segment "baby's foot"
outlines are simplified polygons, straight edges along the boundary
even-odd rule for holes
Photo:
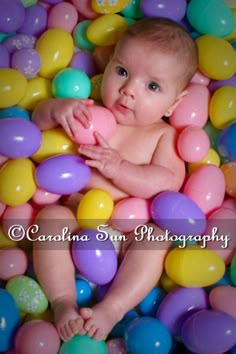
[[[98,341],[106,338],[116,323],[121,319],[120,314],[116,309],[112,308],[108,308],[107,305],[102,302],[96,304],[92,309],[88,308],[84,308],[80,309],[80,314],[83,318],[85,322],[84,327],[86,331],[88,336]]]
[[[69,301],[64,300],[57,303],[54,303],[53,309],[54,313],[54,322],[60,337],[63,341],[67,341],[71,339],[75,334],[80,334],[82,335],[86,333],[83,327],[84,323],[84,322],[83,318],[79,315],[78,310],[76,304]]]

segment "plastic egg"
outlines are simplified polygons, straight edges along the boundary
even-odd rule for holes
[[[177,235],[189,235],[202,234],[206,227],[206,219],[204,214],[194,201],[190,198],[183,194],[179,192],[160,192],[153,200],[151,206],[151,215],[155,223],[163,230],[169,230],[170,233]]]
[[[205,85],[203,86],[208,86],[210,83],[210,79],[198,70],[197,70],[194,75],[192,79],[191,78],[191,83],[196,84]]]
[[[77,300],[76,300],[79,307],[86,307],[91,305],[91,301],[93,296],[92,288],[91,287],[87,281],[83,279],[76,279],[75,285],[76,287]]]
[[[93,51],[95,47],[95,44],[90,41],[87,37],[87,29],[92,22],[89,20],[85,20],[80,22],[79,22],[74,29],[73,34],[74,43],[77,48],[84,50]]]
[[[102,101],[101,94],[101,88],[103,76],[103,74],[99,74],[94,76],[93,76],[90,81],[91,81],[91,91],[90,98],[94,99],[96,101]]]
[[[32,49],[22,49],[13,53],[11,61],[11,67],[19,71],[28,79],[32,78],[36,76],[40,68],[41,64],[41,60],[39,55],[36,50]]]
[[[40,147],[42,139],[42,135],[40,130],[35,124],[30,121],[23,119],[13,118],[0,119],[0,153],[10,158],[25,158],[29,157],[37,151]]]
[[[14,69],[4,68],[0,68],[0,75],[1,79],[0,84],[0,108],[5,108],[18,104],[18,103],[23,97],[26,91],[27,87],[27,81],[25,77],[18,71]]]
[[[168,276],[172,279],[178,284],[185,287],[203,287],[211,285],[218,281],[224,274],[225,270],[225,265],[223,259],[214,252],[208,249],[202,248],[198,245],[188,245],[185,249],[175,248],[169,252],[166,258],[165,265],[165,269]]]
[[[4,45],[8,50],[10,54],[11,54],[18,50],[23,49],[33,49],[35,46],[36,39],[34,36],[25,34],[15,34],[6,38],[3,43]]]
[[[230,41],[230,42],[235,40],[236,38],[236,26],[234,26],[234,30],[228,35],[224,38],[229,41]],[[231,9],[234,17],[235,22],[236,20],[236,8],[233,8]]]
[[[100,285],[106,284],[110,282],[114,277],[116,273],[118,264],[117,260],[117,256],[113,245],[110,239],[103,240],[102,243],[99,239],[97,235],[98,231],[94,229],[87,229],[79,232],[80,239],[77,241],[73,241],[72,248],[72,258],[76,267],[81,274],[87,279],[95,284]],[[85,240],[82,241],[82,236],[86,236],[87,241]]]
[[[23,25],[18,29],[17,33],[29,34],[34,36],[38,36],[42,34],[46,29],[47,25],[47,12],[43,5],[39,3],[40,4],[31,4],[33,5],[27,7],[25,13],[25,17]]]
[[[37,41],[35,49],[39,54],[42,62],[39,73],[42,76],[46,78],[52,78],[61,70],[67,67],[72,57],[73,53],[73,39],[71,35],[67,32],[59,28],[52,28],[54,29],[49,29],[41,35],[41,36]]]
[[[13,297],[20,310],[26,313],[42,313],[47,309],[48,305],[48,301],[43,291],[38,283],[33,279],[27,276],[22,275],[16,276],[8,281],[6,285],[6,289]]]
[[[218,152],[219,150],[220,155],[229,160],[236,160],[236,146],[235,142],[236,130],[236,122],[234,122],[229,125],[223,129],[219,135],[217,142]]]
[[[123,17],[117,14],[108,14],[106,15],[102,15],[96,19],[91,22],[87,29],[87,37],[90,41],[96,45],[103,45],[103,46],[116,44],[117,42],[126,30],[128,26],[127,23]]]
[[[224,86],[215,91],[215,92],[212,97],[210,104],[209,111],[210,119],[215,128],[222,129],[227,125],[235,120],[236,114],[236,88],[229,86]]]
[[[234,251],[236,246],[235,229],[236,211],[228,208],[221,207],[215,211],[208,217],[206,231],[205,229],[205,234],[211,235],[210,239],[207,243],[207,248],[211,249],[223,259],[226,264],[230,263],[234,254]]]
[[[141,3],[141,9],[143,13],[146,17],[165,17],[173,20],[178,22],[182,20],[185,14],[186,10],[187,3],[186,0],[174,0],[176,1],[170,0],[142,0]]]
[[[56,329],[53,324],[47,321],[41,320],[34,320],[23,324],[18,330],[15,339],[15,347],[18,354],[30,354],[34,352],[38,354],[57,354],[59,350],[60,346],[60,339]]]
[[[230,78],[231,76],[235,74],[236,66],[236,53],[234,49],[231,44],[222,38],[208,34],[196,38],[196,43],[198,48],[199,58],[199,62],[198,67],[200,71],[207,76],[212,79],[218,80],[222,80]]]
[[[182,328],[182,333],[181,337],[183,342],[187,348],[193,352],[197,353],[220,354],[228,351],[235,344],[236,332],[236,320],[228,314],[221,312],[210,310],[203,310],[194,314],[189,318],[187,319]]]
[[[1,218],[6,208],[6,205],[0,202],[0,216]]]
[[[77,192],[83,188],[87,183],[90,177],[91,171],[89,167],[85,164],[83,159],[77,155],[71,154],[62,154],[47,159],[40,163],[36,170],[35,177],[37,183],[39,187],[43,189],[52,193],[59,194],[71,194]]]
[[[34,178],[35,167],[32,161],[28,159],[14,159],[6,162],[0,170],[0,200],[5,204],[11,206],[15,206],[23,204],[30,200],[34,193],[36,189],[36,184]]]
[[[69,3],[64,2],[57,4],[50,9],[48,16],[48,25],[47,23],[48,28],[60,28],[64,30],[69,33],[72,32],[78,21],[78,13],[76,8],[71,4]]]
[[[27,262],[27,257],[24,251],[19,248],[15,248],[11,247],[12,248],[6,248],[2,250],[0,250],[0,279],[6,281],[11,278],[18,275],[23,275],[25,272],[27,268],[28,260]]]
[[[128,5],[122,10],[121,9],[121,14],[126,17],[128,17],[134,19],[139,19],[144,17],[144,15],[141,10],[140,6],[141,4],[141,0],[132,0],[134,1],[130,1]]]
[[[156,319],[151,317],[141,317],[134,319],[126,326],[124,334],[124,339],[126,347],[129,353],[141,354],[146,353],[152,354],[157,353],[157,348],[160,353],[165,354],[169,354],[172,344],[172,339],[170,334],[166,327],[162,323]]]
[[[46,159],[55,155],[69,153],[67,154],[72,154],[77,153],[78,148],[74,142],[70,139],[62,128],[56,128],[54,129],[50,129],[42,132],[42,141],[41,145],[39,149],[35,154],[31,156],[32,160],[38,163],[39,163]]]
[[[204,159],[198,162],[194,163],[188,163],[188,173],[191,174],[195,171],[200,167],[204,165],[208,165],[208,164],[217,166],[218,168],[220,165],[220,158],[216,151],[214,149],[210,148],[208,152],[208,153]]]
[[[192,26],[199,32],[203,34],[211,34],[219,37],[223,37],[229,34],[233,31],[234,27],[234,17],[232,12],[228,6],[224,2],[220,0],[208,0],[206,3],[205,0],[191,0],[188,5],[187,12],[187,17]]]
[[[104,340],[98,341],[94,340],[94,339],[89,337],[86,335],[81,336],[77,334],[76,333],[69,341],[65,342],[62,344],[60,349],[59,354],[68,354],[79,353],[100,354],[107,354],[107,348]]]
[[[212,309],[218,311],[227,313],[236,319],[236,288],[229,286],[219,286],[215,288],[210,292],[209,298]]]
[[[94,19],[94,18],[98,17],[98,13],[94,12],[92,9],[91,4],[91,0],[82,0],[84,1],[78,0],[72,0],[73,5],[74,5],[79,12],[81,14],[86,18],[90,19]]]
[[[91,5],[92,8],[96,13],[101,14],[115,13],[119,12],[123,9],[128,5],[130,1],[128,0],[120,0],[111,3],[110,1],[106,0],[102,2],[98,0],[92,0]]]
[[[196,126],[202,128],[206,124],[208,117],[208,109],[209,105],[210,97],[209,91],[207,87],[199,84],[190,84],[186,89],[188,93],[175,109],[173,113],[170,117],[170,124],[178,130],[182,130],[188,126]]]
[[[212,94],[219,88],[225,86],[231,86],[236,88],[236,74],[225,80],[211,80],[211,81],[208,87],[210,91]]]
[[[93,56],[89,53],[81,50],[82,51],[76,52],[75,52],[70,62],[70,67],[75,69],[79,69],[85,73],[88,77],[90,77],[94,76],[97,72],[96,66],[95,63]]]
[[[0,68],[9,68],[10,64],[10,55],[8,49],[2,44],[0,44]]]
[[[227,162],[221,165],[221,169],[224,175],[225,179],[226,189],[226,193],[230,196],[234,198],[236,197],[236,181],[235,177],[236,173],[236,162]]]
[[[111,217],[112,227],[119,230],[123,232],[129,232],[134,230],[137,226],[141,224],[145,224],[151,219],[150,206],[150,202],[146,199],[135,197],[129,197],[131,198],[126,198],[120,201],[115,205],[114,210]]]
[[[93,144],[93,145],[97,143],[96,139],[93,132],[97,131],[107,140],[113,135],[117,125],[115,117],[112,112],[108,109],[104,107],[96,105],[92,105],[94,106],[89,107],[92,117],[92,121],[90,125],[89,129],[83,127],[79,121],[76,121],[77,129],[77,135],[74,139],[76,143],[81,144]]]
[[[1,110],[0,113],[0,119],[4,118],[15,118],[13,117],[22,118],[28,120],[30,120],[30,115],[28,111],[18,106],[11,106],[13,107],[6,108]]]
[[[24,21],[25,17],[25,9],[23,5],[20,1],[16,0],[11,0],[10,4],[7,0],[1,0],[0,5],[0,11],[1,15],[0,24],[0,30],[1,32],[10,33],[18,30],[22,25]]]
[[[32,195],[32,200],[35,204],[40,205],[49,205],[54,203],[58,201],[58,199],[62,196],[59,194],[51,193],[44,190],[40,188],[37,188],[33,196]]]
[[[170,332],[172,336],[181,336],[181,329],[186,319],[196,312],[208,308],[209,306],[208,296],[204,289],[200,288],[188,288],[180,287],[168,293],[160,305],[156,314],[156,318],[160,321],[167,327]]]
[[[108,354],[128,354],[128,352],[127,352],[123,338],[119,337],[121,338],[115,338],[111,339],[106,342],[107,346]]]
[[[1,304],[0,309],[0,313],[1,323],[4,325],[1,325],[0,330],[0,352],[4,352],[8,350],[13,346],[16,329],[20,324],[20,313],[17,305],[10,293],[4,289],[0,289],[0,302]]]
[[[236,286],[236,255],[234,255],[232,259],[232,261],[230,267],[230,274],[233,285]]]
[[[188,126],[182,130],[178,138],[177,145],[178,151],[182,159],[187,162],[196,162],[200,161],[205,158],[209,150],[210,146],[210,141],[208,136],[206,132],[201,128],[194,126]]]
[[[219,129],[215,128],[212,124],[210,120],[209,119],[204,127],[204,131],[205,130],[210,140],[211,147],[217,150],[217,141],[220,131]]]
[[[193,200],[201,209],[206,215],[210,213],[218,208],[222,205],[224,199],[225,193],[225,181],[224,176],[220,168],[213,165],[203,165],[196,170],[188,179],[184,187],[183,193]]]
[[[2,226],[0,226],[0,249],[3,249],[9,247],[17,247],[17,242],[15,241],[11,240],[9,236],[5,234],[2,228]]]
[[[34,110],[35,106],[43,99],[51,98],[52,94],[51,81],[46,79],[42,77],[35,77],[35,78],[28,80],[28,84],[24,95],[22,99],[18,102],[19,106],[24,108],[28,110]]]
[[[58,98],[75,98],[79,99],[88,98],[90,94],[91,90],[91,84],[88,76],[84,72],[79,69],[73,68],[68,68],[59,72],[54,78],[52,83],[52,87],[53,95]]]
[[[155,317],[157,310],[160,306],[162,302],[166,295],[165,291],[162,288],[158,287],[154,287],[145,297],[138,305],[138,309],[142,315],[147,316]]]
[[[105,224],[110,217],[113,211],[114,203],[111,196],[107,191],[100,189],[92,189],[85,194],[81,199],[78,206],[77,211],[77,219],[80,227],[85,229],[88,228],[98,228],[96,227],[102,224]]]

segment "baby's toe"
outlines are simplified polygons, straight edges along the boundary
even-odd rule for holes
[[[75,320],[73,320],[69,321],[69,324],[68,324],[71,331],[71,333],[76,334],[77,332],[77,325]]]
[[[74,335],[69,324],[67,324],[63,327],[65,328],[66,338],[67,341],[71,339],[73,336]]]
[[[77,331],[78,334],[83,335],[87,332],[86,331],[83,326],[84,325],[84,321],[80,318],[79,317],[76,321],[76,325]]]
[[[90,308],[88,308],[84,307],[86,308],[81,308],[79,312],[80,314],[85,320],[91,318],[93,313],[93,310]]]
[[[103,339],[104,339],[104,334],[102,330],[101,329],[97,329],[97,330],[94,335],[93,338],[94,340],[99,341]]]
[[[93,337],[97,329],[98,328],[94,325],[92,325],[89,330],[87,334],[89,337]]]
[[[88,319],[90,320],[87,320],[84,326],[84,329],[88,332],[93,325],[94,325],[94,321],[92,319]]]

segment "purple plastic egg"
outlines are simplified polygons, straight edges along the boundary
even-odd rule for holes
[[[23,5],[20,0],[1,0],[0,3],[0,32],[9,33],[17,31],[22,25],[24,23],[25,15],[25,9]]]
[[[158,320],[162,322],[168,329],[173,336],[180,336],[182,326],[186,319],[198,311],[206,309],[209,307],[209,303],[207,294],[203,288],[196,288],[180,287],[175,289],[166,295],[166,296],[159,306],[156,316]]]
[[[10,64],[10,56],[7,48],[2,44],[0,44],[0,68],[9,68]]]
[[[33,49],[35,45],[36,39],[37,38],[31,35],[21,34],[15,34],[5,39],[3,43],[4,45],[8,50],[10,54],[11,54],[17,50],[24,49]]]
[[[94,60],[91,54],[84,51],[80,51],[75,53],[74,54],[70,63],[70,67],[79,69],[86,73],[89,77],[90,77],[94,76],[97,72]]]
[[[212,94],[219,88],[225,86],[231,86],[236,88],[236,74],[234,75],[228,79],[222,80],[212,80],[208,86],[209,89]]]
[[[99,240],[99,234],[97,230],[93,229],[87,229],[82,231],[78,235],[80,240],[73,242],[72,247],[72,257],[75,265],[80,273],[88,280],[98,285],[103,285],[108,283],[112,280],[116,273],[118,264],[116,252],[112,242],[109,238],[103,241]]]
[[[41,5],[40,4],[36,4],[31,6],[26,9],[25,18],[23,25],[18,29],[18,33],[29,34],[35,36],[39,36],[46,30],[47,26],[47,12],[45,8]]]
[[[193,200],[183,194],[179,192],[160,192],[153,200],[151,206],[151,214],[154,221],[162,230],[168,230],[171,234],[180,235],[201,235],[205,231],[206,227],[206,216]]]
[[[187,5],[187,1],[185,0],[141,0],[141,10],[146,17],[162,17],[171,19],[178,22],[182,20],[185,14]]]
[[[10,158],[25,158],[29,157],[35,153],[40,148],[42,140],[42,136],[41,132],[37,126],[32,122],[24,119],[18,118],[4,118],[0,120],[0,154],[4,155]]]
[[[182,335],[181,333],[182,340],[186,347],[192,352],[200,354],[221,354],[226,352],[233,347],[236,343],[236,320],[231,316],[225,313],[211,310],[203,310],[194,314],[186,320],[182,328]]]
[[[37,183],[39,187],[47,191],[52,193],[68,195],[77,192],[83,188],[87,183],[90,177],[91,169],[85,164],[83,159],[77,155],[73,154],[61,154],[49,158],[40,163],[36,170],[35,178]]]
[[[12,68],[16,69],[22,73],[27,79],[30,79],[36,76],[40,68],[41,64],[41,60],[40,56],[36,50],[34,49],[21,49],[19,50],[14,52],[12,56],[11,65]]]

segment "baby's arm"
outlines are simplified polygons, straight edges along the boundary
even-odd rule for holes
[[[177,133],[174,128],[168,127],[160,138],[158,142],[150,164],[141,165],[137,165],[127,160],[122,159],[118,151],[110,148],[107,142],[97,132],[96,136],[100,146],[80,146],[80,152],[91,159],[86,161],[87,164],[98,169],[103,175],[111,180],[116,187],[124,191],[129,195],[144,198],[150,198],[162,191],[170,190],[175,191],[179,190],[184,180],[185,174],[185,165],[178,155],[176,148]]]
[[[83,99],[79,100],[77,99],[57,98],[52,98],[41,101],[36,107],[32,115],[32,121],[36,123],[38,127],[42,130],[52,129],[60,125],[63,127],[68,136],[72,139],[77,136],[76,120],[78,120],[85,128],[89,128],[91,120],[92,120],[91,115],[87,107],[93,105],[94,101],[90,99]]]

